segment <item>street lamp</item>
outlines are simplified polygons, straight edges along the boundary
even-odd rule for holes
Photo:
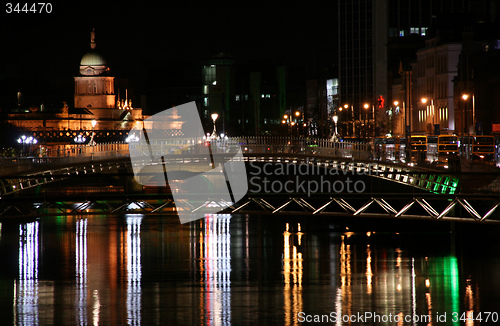
[[[17,141],[18,143],[23,145],[22,151],[24,154],[25,149],[25,145],[29,145],[29,146],[37,144],[38,140],[35,138],[31,136],[28,137],[24,135],[21,136],[21,137],[17,139]]]
[[[332,118],[334,123],[335,129],[335,135],[334,133],[335,139],[337,134],[338,134],[337,129],[338,116],[335,114]]]
[[[435,129],[435,120],[434,115],[435,117],[434,106],[433,100],[431,97],[430,102],[430,106],[431,107],[427,106],[430,110],[430,112],[428,112],[429,115],[432,114],[432,122],[433,132]],[[430,99],[424,98],[421,99],[421,101],[425,106],[429,100]]]
[[[74,142],[78,144],[82,144],[86,141],[86,137],[84,135],[80,134],[78,135],[74,138]]]
[[[367,122],[368,118],[367,120],[368,114],[366,110],[365,112],[365,136],[368,137],[369,129],[367,125]],[[366,102],[363,106],[364,109],[367,110],[369,109],[370,105],[367,103]]]
[[[96,120],[92,120],[91,124],[92,126],[92,133],[91,138],[88,144],[88,146],[95,146],[96,144],[95,139],[94,141],[95,132],[94,134],[94,129],[97,123],[97,121]]]
[[[341,112],[343,108],[347,111],[347,117],[346,122],[347,136],[350,136],[349,125],[349,113],[347,110],[349,109],[349,104],[344,104],[343,106],[339,107],[339,109]],[[354,113],[352,105],[351,108],[351,118],[353,126],[353,135],[355,135],[355,128]]]
[[[140,140],[138,136],[134,133],[130,133],[126,139],[125,138],[125,142],[130,143],[132,142],[136,142]]]
[[[476,127],[475,110],[475,98],[473,94],[472,96],[472,123],[473,131],[475,134]],[[463,95],[462,93],[462,98],[465,102],[466,101],[469,99],[470,95],[465,93]],[[468,128],[467,128],[468,130],[470,129]]]
[[[214,127],[213,130],[211,137],[212,138],[214,139],[217,138],[216,127],[216,121],[218,117],[218,114],[217,113],[213,113],[212,115],[211,113],[211,119],[212,117]]]

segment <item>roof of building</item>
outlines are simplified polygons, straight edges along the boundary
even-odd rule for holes
[[[107,65],[106,61],[101,55],[94,51],[93,51],[86,53],[82,58],[80,64],[80,66],[105,66]]]

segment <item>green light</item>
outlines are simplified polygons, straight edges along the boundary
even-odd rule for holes
[[[446,257],[438,257],[429,259],[429,276],[431,287],[431,292],[433,300],[434,311],[447,311],[449,316],[454,312],[460,313],[460,304],[459,281],[458,262],[456,257],[452,256]],[[460,320],[459,320],[451,325],[460,325]]]

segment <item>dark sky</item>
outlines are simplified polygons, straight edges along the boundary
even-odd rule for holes
[[[73,89],[72,79],[78,72],[79,62],[83,54],[89,50],[90,30],[96,29],[97,50],[106,58],[113,72],[124,77],[145,75],[152,66],[163,68],[181,61],[198,61],[220,52],[226,52],[242,59],[263,59],[275,63],[281,63],[331,65],[334,61],[336,15],[334,1],[319,0],[301,4],[288,1],[269,1],[263,2],[234,0],[230,1],[172,1],[145,3],[141,1],[115,4],[94,1],[53,3],[51,14],[17,13],[6,14],[3,7],[0,19],[1,54],[0,83],[8,88],[0,91],[3,99],[18,83],[36,84],[41,80],[46,81],[47,91],[68,80],[67,89]]]

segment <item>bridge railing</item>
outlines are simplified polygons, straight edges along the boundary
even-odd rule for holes
[[[235,146],[240,146],[243,152],[249,154],[269,153],[289,155],[294,154],[305,154],[361,159],[367,160],[372,157],[370,144],[357,142],[341,142],[328,139],[312,139],[289,137],[227,137],[225,138],[209,139],[201,138],[197,139],[187,138],[173,138],[163,141],[152,142],[146,146],[158,146],[161,153],[181,154],[187,152],[195,152],[194,148],[211,144],[213,153],[227,152]],[[129,146],[135,145],[121,142],[118,143],[104,143],[91,146],[87,145],[79,146],[69,145],[57,147],[47,147],[43,155],[0,158],[0,174],[7,174],[25,172],[35,168],[76,164],[90,161],[107,160],[113,157],[129,156]],[[150,151],[144,148],[142,152],[147,153]]]
[[[249,154],[255,153],[294,154],[314,154],[327,156],[348,157],[352,157],[358,159],[369,159],[371,156],[371,144],[356,142],[347,142],[333,141],[330,139],[311,139],[288,137],[228,137],[215,139],[207,138],[180,138],[170,139],[163,141],[151,141],[147,144],[142,142],[130,143],[136,153],[143,153],[148,156],[151,150],[155,153],[162,153],[174,155],[179,155],[195,153],[201,153],[200,148],[211,144],[211,152],[216,153],[227,152],[234,149],[235,146],[240,146],[243,152]]]
[[[310,139],[287,137],[237,137],[231,141],[237,140],[238,144],[242,147],[245,153],[273,153],[277,154],[281,153],[286,154],[313,154],[326,156],[362,159],[368,159],[372,157],[371,149],[371,145],[366,143],[356,142],[333,141],[330,139]]]
[[[88,162],[93,161],[107,160],[113,157],[119,157],[128,156],[128,144],[124,143],[105,143],[92,146],[82,146],[62,147],[57,149],[53,148],[45,152],[45,155],[33,156],[25,156],[2,158],[0,160],[0,174],[3,175],[15,173],[25,173],[31,170],[49,167],[62,166]]]

